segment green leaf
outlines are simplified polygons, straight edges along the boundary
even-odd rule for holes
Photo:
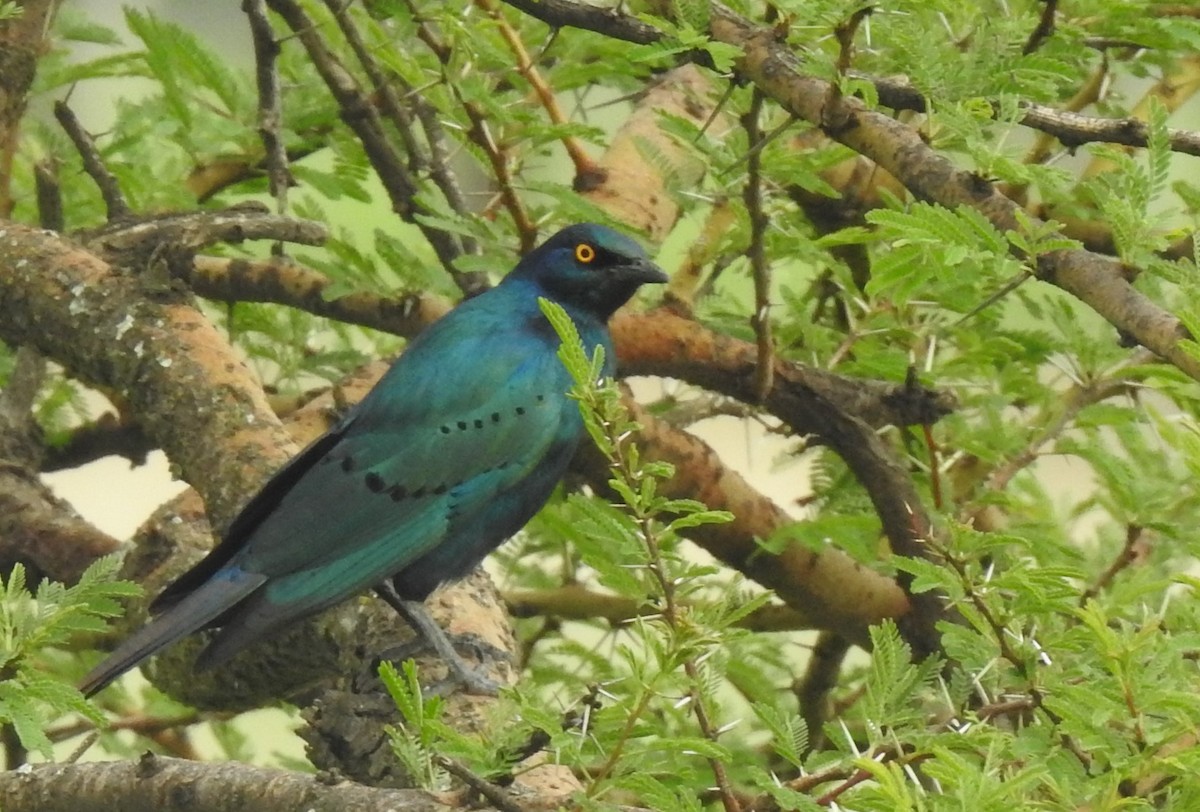
[[[772,734],[772,746],[777,755],[783,758],[797,768],[802,768],[804,755],[808,748],[809,736],[807,726],[800,716],[787,713],[776,707],[756,702],[751,705],[755,713]]]

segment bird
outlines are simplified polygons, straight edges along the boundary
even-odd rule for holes
[[[247,646],[296,621],[372,589],[398,611],[447,663],[471,693],[495,693],[495,684],[470,671],[421,604],[441,584],[462,578],[545,505],[585,434],[578,403],[567,396],[573,381],[557,354],[561,341],[538,305],[541,297],[559,305],[571,318],[589,354],[603,347],[604,375],[614,374],[614,354],[607,321],[644,284],[668,281],[637,242],[613,228],[583,222],[562,229],[524,256],[496,286],[463,302],[416,336],[375,386],[330,429],[281,467],[246,504],[208,555],[165,588],[150,606],[151,620],[118,645],[77,687],[90,697],[157,652],[204,628],[218,629],[196,661],[196,670],[214,669]]]

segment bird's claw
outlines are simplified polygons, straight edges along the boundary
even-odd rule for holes
[[[443,652],[422,637],[418,637],[385,650],[374,659],[375,668],[384,661],[399,662],[412,658],[424,651],[432,651],[445,662],[449,673],[446,678],[433,683],[426,689],[426,693],[439,696],[447,696],[459,690],[470,695],[496,697],[502,685],[489,677],[481,669],[470,666],[457,651]],[[474,635],[465,635],[455,638],[480,661],[509,660],[508,652],[479,639]]]

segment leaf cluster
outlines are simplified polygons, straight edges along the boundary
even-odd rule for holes
[[[103,724],[104,716],[71,686],[48,673],[43,659],[48,650],[70,644],[80,635],[93,635],[106,630],[109,620],[123,613],[119,600],[138,596],[140,589],[133,583],[116,579],[119,563],[114,557],[106,557],[98,560],[86,569],[77,583],[69,587],[49,579],[41,580],[34,593],[27,588],[25,567],[19,563],[14,564],[6,581],[0,584],[0,721],[11,726],[22,746],[48,759],[53,755],[52,744],[46,733],[47,723],[66,714],[78,714],[96,724]]]

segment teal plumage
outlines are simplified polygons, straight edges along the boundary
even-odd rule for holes
[[[635,242],[612,230],[592,223],[565,228],[525,257],[497,287],[461,304],[418,336],[372,391],[333,428],[290,461],[248,503],[211,554],[167,588],[152,605],[155,618],[127,640],[84,679],[80,689],[91,695],[161,648],[203,627],[221,627],[196,664],[211,668],[274,630],[373,587],[392,585],[402,601],[421,601],[441,583],[463,576],[539,510],[559,481],[584,432],[576,403],[566,396],[572,381],[557,356],[558,338],[538,307],[539,296],[557,302],[571,316],[588,350],[601,345],[611,375],[613,353],[606,321],[643,284],[667,279]]]

